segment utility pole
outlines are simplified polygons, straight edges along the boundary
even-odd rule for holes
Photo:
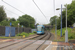
[[[66,5],[66,26],[65,37],[65,42],[68,42],[68,35],[67,24],[67,3]]]
[[[62,36],[62,3],[61,5],[61,38]]]

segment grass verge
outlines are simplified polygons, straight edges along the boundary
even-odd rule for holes
[[[62,37],[59,36],[61,35],[61,29],[59,29],[57,30],[57,36],[56,36],[56,34],[55,34],[55,28],[54,28],[51,30],[51,33],[53,33],[55,35],[55,40],[54,41],[65,41],[65,30],[66,30],[66,28],[62,28]],[[75,39],[75,28],[72,29],[72,28],[67,28],[68,31],[68,38],[69,40],[74,40]],[[57,37],[57,38],[56,38]]]

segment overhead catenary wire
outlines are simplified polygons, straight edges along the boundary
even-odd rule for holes
[[[5,8],[5,10],[6,10],[18,16],[19,16],[19,15]]]
[[[47,21],[47,19],[43,12],[42,11],[34,1],[35,0],[32,0],[37,7],[46,19]]]
[[[12,7],[22,13],[25,14],[25,13],[18,9],[13,6],[2,0],[3,2]]]
[[[53,5],[54,11],[54,16],[55,14],[55,0],[53,0],[54,7]]]

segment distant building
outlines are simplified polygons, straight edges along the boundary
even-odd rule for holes
[[[75,27],[75,23],[74,22],[73,27]]]

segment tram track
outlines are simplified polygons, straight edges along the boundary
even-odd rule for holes
[[[26,40],[39,37],[41,35],[38,35],[34,34],[36,35],[32,35],[28,37],[23,38]],[[3,42],[0,42],[0,44],[9,43],[16,40],[13,39],[5,42],[1,41]],[[17,40],[19,40],[18,38]]]
[[[17,42],[13,44],[5,46],[5,47],[0,48],[0,50],[5,50],[3,49],[10,50],[22,50],[31,45],[33,45],[33,43],[35,43],[40,40],[43,40],[42,44],[38,45],[36,49],[33,50],[39,50],[39,49],[46,41],[47,40],[51,37],[47,37],[48,33],[45,34],[41,36],[38,36],[34,38],[23,40],[21,42]],[[30,40],[32,39],[37,39],[35,40]]]
[[[42,50],[40,48],[44,45],[46,41],[50,39],[51,35],[52,34],[47,33],[50,34],[46,37],[48,38],[35,50]]]
[[[32,44],[39,40],[40,40],[46,36],[48,34],[46,34],[40,38],[29,44],[19,49],[19,50],[23,50],[22,49],[27,47]]]
[[[47,32],[46,37],[47,37],[45,41],[44,39],[44,42],[41,44],[35,49],[33,50],[39,50],[42,45],[50,38],[50,34],[47,38],[48,33]],[[35,43],[37,41],[39,40],[37,40],[35,41],[32,43],[18,50],[26,50],[24,48],[28,47],[30,45],[34,46],[33,45],[34,42]],[[43,38],[42,37],[42,39],[43,39]]]
[[[39,39],[39,40],[45,37],[47,35],[41,35],[44,37],[40,38]],[[8,50],[13,50],[11,49],[16,48],[14,47],[13,47]],[[24,42],[27,43],[32,41],[30,41],[26,41],[28,42]],[[25,45],[23,43],[19,45]],[[28,46],[27,44],[25,47]],[[34,43],[36,41],[35,39]],[[17,49],[13,49],[16,50],[17,50]],[[41,37],[40,35],[39,37]],[[19,46],[15,46],[17,47]],[[32,42],[32,43],[33,43],[34,42]],[[29,45],[30,45],[30,44],[29,43]],[[18,50],[19,50],[20,49],[18,49]]]
[[[0,45],[4,45],[3,47],[1,46],[0,49],[1,49],[14,45],[24,41],[29,40],[29,39],[39,37],[38,35],[36,36],[31,37],[31,36],[28,38],[26,38],[20,41],[19,39],[18,39],[15,41],[4,42],[0,44]],[[19,40],[19,42],[17,41]]]

